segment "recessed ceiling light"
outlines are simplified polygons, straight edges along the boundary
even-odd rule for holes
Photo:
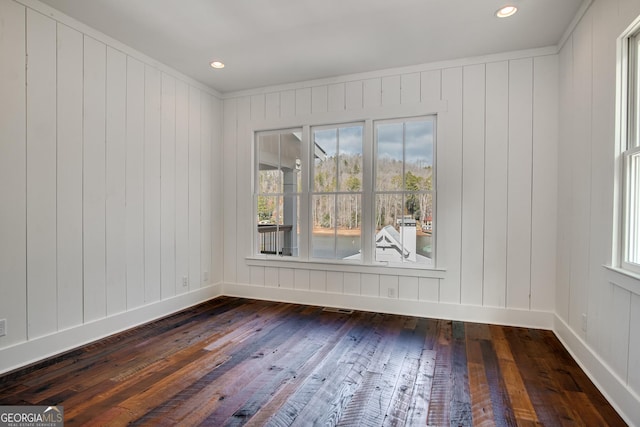
[[[496,16],[499,18],[504,18],[509,17],[513,15],[518,11],[517,7],[509,5],[508,5],[501,8],[496,12]]]
[[[225,64],[219,61],[214,61],[210,63],[211,67],[215,68],[216,69],[221,69],[225,67]]]

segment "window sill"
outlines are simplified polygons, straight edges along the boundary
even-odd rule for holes
[[[623,268],[604,265],[607,272],[606,276],[608,281],[637,295],[640,295],[640,274],[634,272]]]
[[[292,258],[290,259],[282,259],[285,257],[245,257],[246,263],[250,266],[273,267],[314,270],[327,270],[343,272],[372,274],[393,275],[413,277],[419,277],[445,279],[447,270],[435,268],[416,266],[389,266],[382,264],[364,264],[353,262],[342,262],[315,260],[311,261]]]

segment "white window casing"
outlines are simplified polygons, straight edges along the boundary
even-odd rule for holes
[[[434,243],[437,224],[435,220],[436,207],[435,154],[437,137],[435,127],[438,111],[446,110],[446,103],[435,108],[428,106],[422,108],[407,110],[400,108],[395,112],[384,113],[378,110],[369,115],[351,118],[348,113],[340,115],[330,114],[307,116],[293,122],[276,121],[269,123],[253,123],[251,130],[253,139],[252,154],[254,164],[252,168],[253,200],[254,217],[259,218],[257,210],[257,201],[261,195],[258,181],[260,173],[258,159],[260,152],[258,145],[259,138],[264,135],[295,131],[301,138],[300,178],[301,190],[296,196],[299,202],[298,214],[299,218],[298,224],[299,230],[298,247],[294,257],[280,253],[261,253],[258,243],[259,237],[258,227],[253,226],[253,253],[247,257],[250,264],[266,262],[270,264],[304,263],[309,266],[331,264],[335,266],[342,265],[348,269],[354,268],[365,271],[378,268],[391,268],[396,267],[434,271],[438,270],[435,263],[435,243],[431,244],[433,256],[429,264],[402,265],[403,263],[376,262],[375,249],[375,159],[375,122],[393,120],[397,121],[425,119],[433,123],[433,182],[432,195],[433,199]],[[358,224],[361,228],[361,251],[359,259],[352,260],[335,257],[330,259],[321,259],[313,257],[313,221],[311,208],[314,192],[313,172],[314,152],[312,140],[314,129],[324,129],[355,125],[362,127],[362,189],[356,193],[360,196],[361,208],[361,217]],[[284,197],[284,193],[278,193],[273,196]],[[279,217],[275,222],[282,223]],[[335,195],[342,192],[338,190]]]

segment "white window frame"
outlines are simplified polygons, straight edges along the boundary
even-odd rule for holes
[[[434,142],[433,146],[432,183],[432,190],[429,192],[433,194],[432,207],[432,220],[436,225],[432,230],[432,246],[433,250],[430,264],[410,263],[405,261],[399,262],[388,262],[387,265],[396,266],[400,267],[409,265],[414,266],[423,266],[423,268],[435,267],[437,252],[435,251],[438,227],[435,191],[436,187],[437,167],[436,157],[437,141],[437,118],[434,114],[425,116],[409,117],[377,120],[373,122],[374,127],[372,144],[374,147],[373,160],[373,176],[372,181],[373,185],[371,196],[374,201],[374,205],[371,213],[375,215],[375,197],[379,194],[402,194],[404,199],[405,195],[421,193],[408,190],[396,190],[392,191],[380,190],[376,188],[377,177],[376,174],[377,166],[376,161],[378,157],[377,148],[378,148],[376,143],[378,138],[376,124],[401,123],[404,127],[406,123],[420,121],[431,120],[433,124]],[[403,162],[403,173],[402,171],[403,180],[406,175],[405,162]],[[406,148],[405,142],[403,139],[403,153]],[[372,233],[375,235],[375,225]]]
[[[304,187],[299,188],[294,192],[285,192],[281,182],[280,192],[268,193],[260,193],[258,184],[259,176],[256,172],[260,160],[258,145],[260,136],[281,135],[284,133],[294,133],[303,131],[300,127],[293,128],[281,129],[270,131],[255,132],[254,140],[253,177],[254,181],[253,188],[254,200],[252,204],[254,213],[257,219],[258,213],[258,201],[260,197],[272,197],[285,198],[288,196],[292,196],[298,199],[298,204],[302,204],[301,198],[304,193]],[[275,245],[276,250],[280,249],[284,249],[279,241],[280,235],[279,230],[280,224],[277,217],[274,224],[276,228]],[[282,166],[281,145],[279,140],[278,149],[278,170],[282,170]],[[301,140],[300,146],[301,152],[301,161],[300,168],[304,171],[305,164],[302,160],[304,157],[304,144]],[[261,253],[257,236],[254,240],[254,253]],[[298,247],[294,247],[294,252],[286,256],[299,257]],[[294,230],[300,225],[300,214],[298,211],[298,222]]]
[[[616,210],[615,221],[617,231],[614,235],[614,248],[613,265],[636,277],[640,277],[640,263],[631,262],[631,250],[635,252],[640,251],[640,167],[633,169],[632,164],[632,159],[640,157],[640,68],[638,61],[640,54],[640,17],[629,28],[619,39],[618,125],[616,141],[617,147],[616,178],[616,186],[615,195],[619,205]]]
[[[294,266],[301,263],[320,266],[330,264],[342,271],[382,272],[384,268],[400,267],[386,262],[376,262],[374,246],[375,228],[373,213],[375,208],[373,192],[374,158],[373,148],[374,142],[374,121],[396,120],[400,121],[423,117],[433,117],[434,125],[434,151],[433,214],[435,226],[433,232],[433,263],[429,265],[417,263],[403,263],[400,270],[431,271],[426,277],[443,277],[445,270],[436,264],[437,247],[435,238],[438,223],[435,219],[437,210],[436,153],[439,138],[437,127],[440,112],[446,111],[446,103],[441,102],[434,105],[426,104],[419,106],[396,106],[390,111],[385,108],[365,109],[363,114],[345,112],[317,114],[294,120],[275,120],[264,123],[255,122],[248,126],[251,137],[252,179],[252,218],[256,213],[256,164],[257,134],[265,132],[277,132],[295,128],[302,128],[302,185],[303,191],[300,195],[300,216],[299,225],[301,230],[298,257],[293,257],[259,253],[256,243],[252,244],[252,254],[247,256],[248,265]],[[311,136],[311,128],[338,126],[364,122],[363,143],[363,170],[361,260],[317,259],[310,256],[312,227],[310,213],[311,193],[312,195],[311,169],[312,154],[309,147]],[[257,242],[257,226],[252,226],[252,241]]]
[[[309,213],[312,209],[313,197],[319,195],[331,196],[350,195],[356,194],[361,196],[361,211],[362,213],[360,227],[361,232],[360,239],[360,244],[363,252],[364,250],[364,237],[365,231],[363,217],[369,216],[369,212],[365,213],[364,196],[366,189],[364,182],[364,177],[367,170],[365,150],[365,145],[367,144],[366,129],[366,124],[363,120],[358,122],[353,122],[333,124],[317,125],[310,126],[309,139],[306,143],[309,150],[309,171],[307,172],[309,179],[308,193],[309,201]],[[314,150],[311,149],[311,136],[315,130],[337,129],[357,126],[362,126],[362,150],[363,164],[361,190],[357,192],[349,192],[342,189],[339,191],[336,189],[330,192],[319,192],[315,191],[315,167]],[[340,262],[351,262],[351,261],[335,258],[317,258],[313,257],[313,241],[312,237],[313,225],[313,221],[310,215],[308,219],[309,228],[309,246],[308,251],[310,259],[319,261],[328,260]],[[353,260],[359,263],[363,261],[362,253],[360,260]],[[337,239],[337,228],[334,235]],[[338,164],[338,171],[341,166]]]

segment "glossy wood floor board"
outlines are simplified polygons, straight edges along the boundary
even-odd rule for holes
[[[0,377],[0,405],[63,405],[65,410],[65,425],[110,426],[129,425],[152,426],[298,426],[321,425],[354,426],[562,426],[623,426],[624,422],[576,364],[551,331],[546,331],[366,312],[336,313],[317,307],[226,297],[221,297],[148,324],[118,334]]]

